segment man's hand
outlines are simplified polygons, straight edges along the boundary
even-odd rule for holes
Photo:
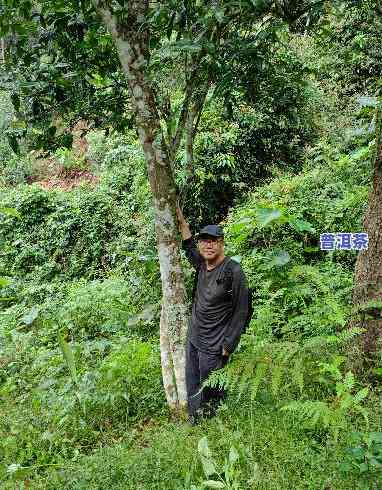
[[[184,218],[182,211],[179,204],[179,201],[177,201],[176,204],[176,212],[179,223],[183,223],[185,221]]]
[[[228,351],[225,351],[227,350],[223,347],[222,355],[225,356],[229,356],[230,355]]]
[[[182,239],[185,240],[189,238],[191,238],[192,235],[188,225],[184,218],[183,214],[178,202],[176,204],[176,214],[177,214],[179,230],[182,236]]]

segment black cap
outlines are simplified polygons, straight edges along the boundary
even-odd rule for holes
[[[197,238],[199,238],[206,235],[214,237],[224,237],[224,233],[222,228],[218,225],[206,225],[208,226],[203,227],[197,235]]]

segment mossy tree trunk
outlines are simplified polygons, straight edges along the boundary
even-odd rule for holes
[[[184,282],[182,271],[179,244],[177,237],[178,229],[176,218],[176,188],[171,167],[170,152],[165,140],[160,123],[160,119],[151,83],[146,71],[149,59],[149,55],[147,19],[148,1],[128,1],[128,12],[121,18],[112,12],[107,3],[99,0],[94,0],[95,5],[114,41],[124,73],[128,81],[129,90],[136,115],[137,128],[144,153],[153,200],[156,233],[163,294],[160,328],[160,341],[163,379],[166,396],[170,409],[178,415],[183,416],[187,405],[185,378],[185,340],[188,315]]]
[[[373,164],[372,185],[369,193],[367,210],[364,217],[363,228],[364,232],[368,233],[368,249],[360,251],[357,258],[355,270],[355,285],[353,293],[353,303],[359,313],[357,319],[351,324],[364,328],[364,332],[352,350],[351,359],[354,367],[358,370],[368,370],[374,366],[378,350],[382,348],[380,342],[382,338],[382,222],[382,113],[379,109],[376,120],[376,146]]]

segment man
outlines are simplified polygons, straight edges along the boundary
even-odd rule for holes
[[[179,206],[177,212],[179,227],[182,237],[182,247],[185,251],[188,259],[198,274],[198,278],[187,336],[186,355],[186,381],[187,387],[189,420],[191,424],[195,424],[199,416],[208,405],[210,415],[214,414],[218,404],[225,396],[225,390],[214,388],[204,388],[200,393],[200,387],[212,371],[224,367],[237,346],[248,315],[248,288],[246,278],[240,264],[224,255],[224,236],[222,228],[216,225],[209,225],[204,227],[197,236],[198,246],[197,248],[188,225]]]

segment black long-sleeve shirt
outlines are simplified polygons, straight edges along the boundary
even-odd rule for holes
[[[227,257],[216,267],[208,272],[205,261],[197,249],[192,237],[182,242],[182,247],[189,261],[195,269],[199,271],[197,287],[192,309],[192,313],[189,326],[188,336],[191,342],[201,351],[208,352],[221,353],[223,346],[230,354],[236,349],[248,314],[248,288],[246,278],[239,263]]]

